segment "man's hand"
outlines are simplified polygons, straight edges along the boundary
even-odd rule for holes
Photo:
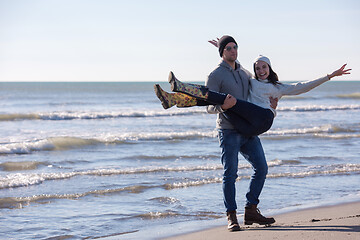
[[[224,110],[226,110],[234,106],[235,105],[237,100],[236,99],[236,98],[229,94],[226,97],[226,98],[223,105],[220,107]]]
[[[217,38],[217,40],[214,39],[212,40],[207,41],[213,45],[218,48],[218,44],[219,38]]]
[[[269,100],[270,98],[270,104],[271,108],[276,109],[278,104],[278,98],[274,98],[270,97]]]

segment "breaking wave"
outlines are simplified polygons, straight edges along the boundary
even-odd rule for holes
[[[113,112],[72,112],[68,111],[64,112],[38,113],[16,113],[0,114],[0,121],[8,121],[31,120],[50,120],[54,121],[69,120],[86,120],[101,119],[124,118],[138,118],[155,117],[178,116],[200,114],[205,114],[206,112],[204,108],[189,108],[185,110],[178,109],[170,111],[135,111]]]
[[[21,187],[39,184],[43,183],[44,181],[55,180],[59,180],[68,179],[77,176],[105,176],[114,175],[137,174],[144,174],[162,172],[178,172],[201,171],[207,171],[222,170],[221,164],[207,164],[209,165],[191,166],[169,167],[152,167],[140,168],[118,169],[100,169],[84,171],[63,172],[57,173],[19,173],[9,174],[4,177],[0,177],[0,189],[7,188],[12,188]],[[270,167],[278,166],[288,164],[297,164],[297,161],[275,160],[267,162]],[[252,167],[248,164],[240,164],[238,169],[243,169]]]
[[[99,195],[116,194],[124,192],[135,194],[141,193],[148,189],[161,188],[166,190],[170,190],[180,188],[196,187],[208,184],[221,183],[222,181],[222,177],[212,177],[214,178],[209,178],[193,180],[189,180],[161,185],[137,185],[113,189],[93,190],[82,193],[62,194],[44,194],[25,197],[10,197],[0,198],[0,208],[21,208],[30,204],[31,203],[49,203],[57,199],[77,199],[92,195]],[[360,174],[360,164],[337,164],[335,165],[325,166],[324,169],[303,171],[301,172],[292,172],[276,173],[267,175],[267,178],[298,178],[313,177],[325,175],[337,175]],[[143,218],[149,218],[149,219],[173,216],[172,213],[166,214],[149,212],[151,213],[139,216]],[[164,197],[166,198],[155,198],[150,200],[168,204],[178,203],[178,199]],[[249,176],[239,176],[238,181],[251,178]]]
[[[44,139],[15,143],[8,143],[0,144],[0,154],[28,154],[39,151],[55,151],[73,149],[103,144],[127,144],[142,141],[156,141],[163,140],[161,141],[183,140],[203,138],[214,138],[218,134],[214,131],[208,132],[194,131],[189,131],[185,132],[167,132],[145,133],[125,133],[118,136],[112,136],[104,138],[91,138],[69,137],[52,137]]]
[[[311,127],[307,128],[291,129],[271,130],[267,134],[274,135],[295,134],[299,134],[318,133],[342,133],[355,132],[359,130],[360,125],[346,126],[342,127],[335,125],[330,124],[326,124],[326,125]]]
[[[305,137],[309,136],[317,138],[341,139],[352,138],[360,138],[360,125],[358,124],[343,126],[334,125],[330,124],[325,125],[306,128],[288,129],[272,129],[262,135],[263,136],[270,139],[289,139],[299,137]]]
[[[338,105],[332,106],[325,106],[317,105],[303,106],[283,107],[281,107],[277,108],[277,111],[281,111],[285,112],[289,111],[298,112],[310,112],[329,111],[335,111],[346,110],[344,111],[353,110],[358,110],[360,109],[360,105],[356,104],[351,104],[353,105],[344,105],[336,106]]]
[[[180,109],[153,111],[128,111],[113,112],[115,111],[107,112],[75,112],[69,111],[61,112],[39,113],[8,113],[0,114],[0,121],[9,121],[32,120],[46,120],[53,121],[76,120],[91,120],[102,119],[125,118],[144,118],[159,117],[180,116],[202,114],[207,114],[205,108],[201,107],[195,107],[193,108]],[[350,105],[341,105],[327,106],[317,105],[303,106],[283,107],[279,107],[276,111],[284,111],[309,112],[343,110],[360,110],[360,105],[356,104],[352,104]]]
[[[336,97],[341,98],[357,99],[360,99],[360,92],[354,92],[356,93],[345,94],[341,94],[336,96]]]
[[[33,161],[23,161],[19,162],[8,162],[0,163],[0,169],[2,169],[4,171],[15,171],[32,170],[36,169],[41,165],[45,165],[47,164],[43,162]]]
[[[153,132],[155,133],[143,132],[139,133],[133,132],[129,132],[116,135],[117,134],[104,137],[92,138],[86,138],[66,136],[62,137],[51,137],[44,139],[39,139],[22,142],[12,143],[4,143],[0,144],[0,154],[30,154],[39,151],[59,151],[73,149],[85,148],[90,146],[114,144],[118,145],[125,144],[134,144],[146,141],[170,141],[179,140],[206,139],[217,138],[217,130],[207,131],[203,131],[191,130],[193,131],[179,132]],[[278,140],[302,137],[309,137],[331,139],[360,138],[360,125],[356,124],[345,126],[341,126],[329,124],[325,125],[306,128],[288,129],[272,129],[262,135],[265,138]]]
[[[300,172],[288,173],[290,172],[280,173],[268,174],[266,178],[298,178],[313,177],[323,175],[344,175],[354,173],[360,173],[360,164],[345,164],[343,165],[332,165],[327,167],[330,169],[318,170],[312,170]],[[214,178],[209,178],[198,180],[179,182],[170,184],[166,184],[165,187],[167,190],[179,188],[191,187],[205,185],[205,184],[222,183],[222,177],[216,177]],[[249,179],[251,176],[239,176],[237,180],[239,181],[242,179]]]
[[[50,202],[57,199],[71,199],[75,200],[86,196],[93,195],[97,195],[114,194],[124,192],[135,193],[139,193],[151,187],[147,186],[138,185],[132,186],[121,188],[113,189],[97,190],[89,191],[84,193],[62,194],[47,194],[35,195],[27,197],[10,197],[0,198],[0,208],[21,208],[28,205],[33,202],[43,203]]]

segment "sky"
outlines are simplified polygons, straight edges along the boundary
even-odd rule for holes
[[[0,0],[0,81],[147,81],[158,82],[167,81],[168,72],[172,70],[180,80],[204,82],[211,71],[215,69],[221,59],[216,48],[206,41],[229,34],[234,37],[239,45],[238,59],[245,68],[252,72],[253,60],[260,54],[270,57],[273,70],[277,73],[281,81],[298,81],[311,80],[332,72],[346,62],[352,70],[352,74],[337,78],[340,80],[360,80],[360,0],[251,0],[224,1],[202,0],[132,0]]]

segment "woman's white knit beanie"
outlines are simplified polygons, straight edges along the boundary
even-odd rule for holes
[[[266,57],[262,55],[260,55],[255,59],[254,63],[258,61],[261,61],[266,62],[271,68],[271,63],[269,59],[269,58]]]

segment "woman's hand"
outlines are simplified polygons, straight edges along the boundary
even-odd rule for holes
[[[280,99],[271,97],[268,99],[270,100],[270,104],[271,108],[276,109],[278,104],[278,100]]]
[[[336,76],[341,76],[346,74],[350,74],[350,72],[349,71],[353,69],[345,69],[345,68],[347,64],[344,64],[342,67],[335,71],[331,74],[329,76],[329,74],[327,75],[329,79],[330,79]]]
[[[212,40],[207,41],[213,45],[218,48],[218,44],[219,38],[216,39],[218,40],[215,40],[214,39]]]

